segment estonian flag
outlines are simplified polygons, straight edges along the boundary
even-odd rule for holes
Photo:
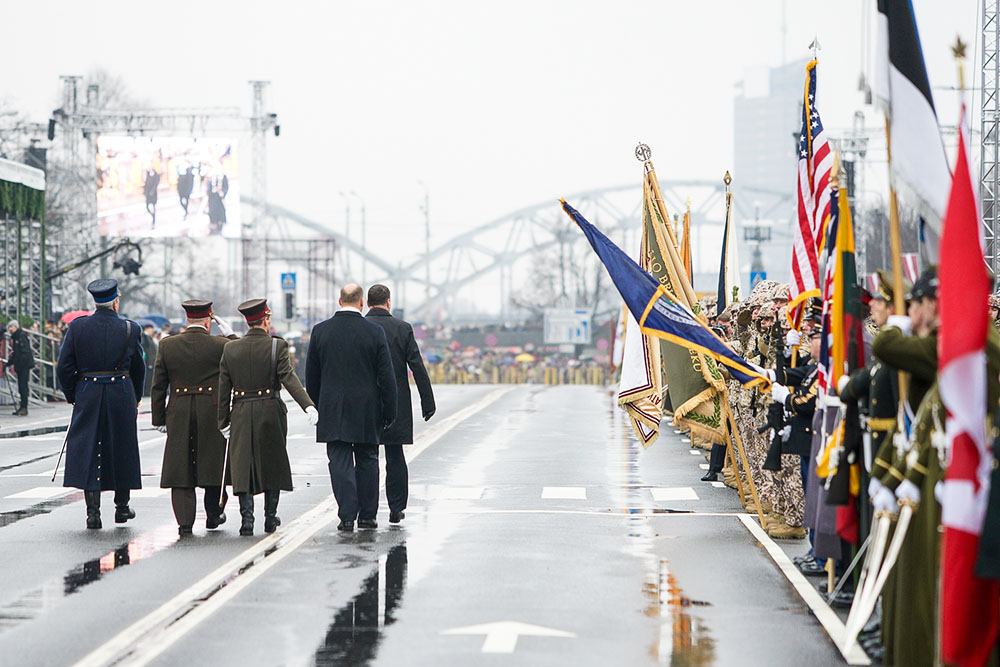
[[[612,280],[638,324],[642,333],[660,338],[707,355],[728,368],[731,376],[745,386],[762,385],[762,390],[768,390],[770,381],[754,369],[752,365],[734,352],[718,336],[699,321],[692,311],[677,300],[655,279],[583,217],[580,213],[563,200],[562,205],[565,212],[576,222],[607,269]]]
[[[878,0],[877,28],[878,32],[877,69],[874,94],[885,107],[889,121],[892,179],[895,187],[908,192],[915,197],[923,220],[929,229],[924,230],[924,239],[935,257],[941,233],[941,226],[948,200],[951,178],[923,57],[911,0]]]

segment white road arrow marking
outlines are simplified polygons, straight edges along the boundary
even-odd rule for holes
[[[574,633],[513,621],[500,621],[496,622],[441,631],[441,635],[486,635],[481,649],[481,653],[514,653],[519,635],[534,636],[572,638],[577,637]]]

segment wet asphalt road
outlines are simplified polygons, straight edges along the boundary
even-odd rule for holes
[[[15,665],[124,664],[313,665],[656,665],[831,665],[844,663],[824,631],[735,513],[741,511],[736,492],[699,482],[702,462],[668,427],[650,450],[640,449],[606,389],[585,386],[543,387],[437,386],[438,413],[428,425],[418,419],[410,473],[410,507],[401,526],[389,526],[383,497],[378,530],[337,533],[323,446],[315,443],[303,416],[294,406],[289,415],[289,448],[296,490],[281,496],[282,527],[272,538],[262,535],[262,498],[257,498],[257,536],[239,538],[237,503],[228,505],[229,522],[218,531],[206,531],[200,509],[194,537],[178,540],[167,491],[157,488],[163,437],[155,431],[139,430],[145,489],[132,500],[138,518],[116,528],[110,494],[104,494],[104,530],[85,531],[82,495],[49,483],[55,457],[17,465],[59,450],[61,433],[0,442],[0,663]],[[148,414],[140,416],[140,429],[149,429]]]

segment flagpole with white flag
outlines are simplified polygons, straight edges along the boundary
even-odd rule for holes
[[[1000,583],[976,576],[975,567],[990,491],[992,459],[986,429],[988,392],[986,348],[989,325],[987,303],[990,287],[984,262],[984,243],[979,208],[968,155],[966,113],[963,94],[959,127],[958,155],[941,237],[938,293],[940,314],[938,367],[940,396],[946,410],[947,465],[941,497],[941,519],[944,530],[941,543],[940,633],[941,657],[946,664],[969,665],[987,663],[1000,633]],[[958,61],[960,88],[964,90],[962,66],[965,46],[959,39],[953,50]]]

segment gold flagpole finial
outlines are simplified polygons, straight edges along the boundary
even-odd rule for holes
[[[957,36],[955,44],[952,47],[953,56],[955,57],[958,70],[958,86],[960,91],[965,91],[964,70],[964,62],[966,55],[966,49],[968,45],[961,40],[960,36]]]
[[[723,180],[727,191],[729,190],[732,180],[732,178],[729,171],[727,170],[724,176]]]
[[[833,154],[833,163],[830,174],[830,184],[832,188],[839,188],[840,160],[838,150],[834,149]]]

